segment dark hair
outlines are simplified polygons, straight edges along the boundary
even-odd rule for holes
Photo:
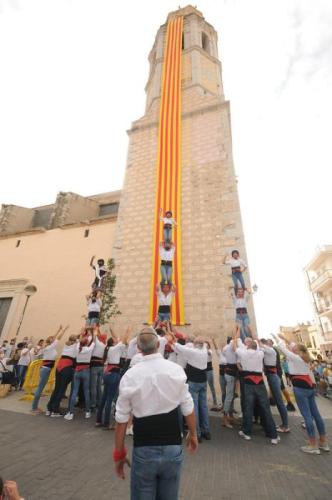
[[[230,336],[228,336],[227,339],[227,344],[228,344],[232,341],[232,337]]]
[[[172,217],[172,211],[169,210],[165,212],[165,215],[170,214]]]
[[[186,344],[186,340],[183,338],[179,338],[177,341],[177,343],[181,344],[179,345],[184,345]]]
[[[157,328],[156,331],[157,334],[161,336],[165,336],[165,331],[163,329],[159,328]]]
[[[111,337],[107,340],[107,344],[104,350],[104,352],[103,359],[105,363],[107,356],[110,346],[111,347],[112,347],[114,343],[114,341],[113,337]]]
[[[239,255],[239,251],[237,250],[233,250],[231,254],[232,256],[233,257],[235,253]]]
[[[97,265],[104,265],[105,262],[104,259],[98,259],[97,263],[99,264]]]

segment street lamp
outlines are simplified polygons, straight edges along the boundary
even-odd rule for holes
[[[37,292],[37,288],[33,285],[28,285],[23,289],[25,296],[26,294],[26,299],[25,304],[23,309],[18,327],[16,333],[16,337],[18,337],[19,333],[23,320],[24,316],[27,306],[29,300],[31,296],[35,294]]]

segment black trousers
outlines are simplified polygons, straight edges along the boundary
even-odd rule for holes
[[[257,402],[262,416],[263,417],[264,427],[267,437],[275,440],[278,436],[275,423],[271,411],[267,392],[264,384],[253,384],[245,383],[244,386],[245,398],[243,420],[243,430],[246,435],[251,435],[255,403]]]
[[[63,370],[59,371],[56,370],[55,387],[51,395],[51,397],[47,405],[47,410],[55,413],[59,413],[60,406],[61,400],[64,395],[69,384],[72,380],[74,371],[73,372],[73,367],[65,367]]]

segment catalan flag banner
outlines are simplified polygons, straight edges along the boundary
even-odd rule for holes
[[[172,227],[172,241],[175,246],[175,251],[173,262],[172,282],[177,289],[171,307],[172,323],[178,325],[184,324],[184,314],[182,284],[181,246],[181,66],[182,44],[183,16],[169,19],[167,29],[163,68],[160,109],[157,166],[155,208],[151,286],[149,322],[153,323],[158,313],[158,298],[156,292],[156,284],[160,283],[160,262],[159,247],[163,239],[163,221],[159,219],[168,211],[172,211],[172,217],[178,225]]]

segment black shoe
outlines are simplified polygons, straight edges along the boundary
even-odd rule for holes
[[[203,441],[202,437],[200,436],[196,439],[198,439],[198,443],[202,443]]]
[[[202,433],[201,437],[205,439],[206,440],[211,440],[211,436],[210,432],[205,432],[207,433]]]
[[[296,410],[295,405],[294,407],[293,403],[289,402],[286,407],[287,409],[287,411],[291,412],[295,412]]]

